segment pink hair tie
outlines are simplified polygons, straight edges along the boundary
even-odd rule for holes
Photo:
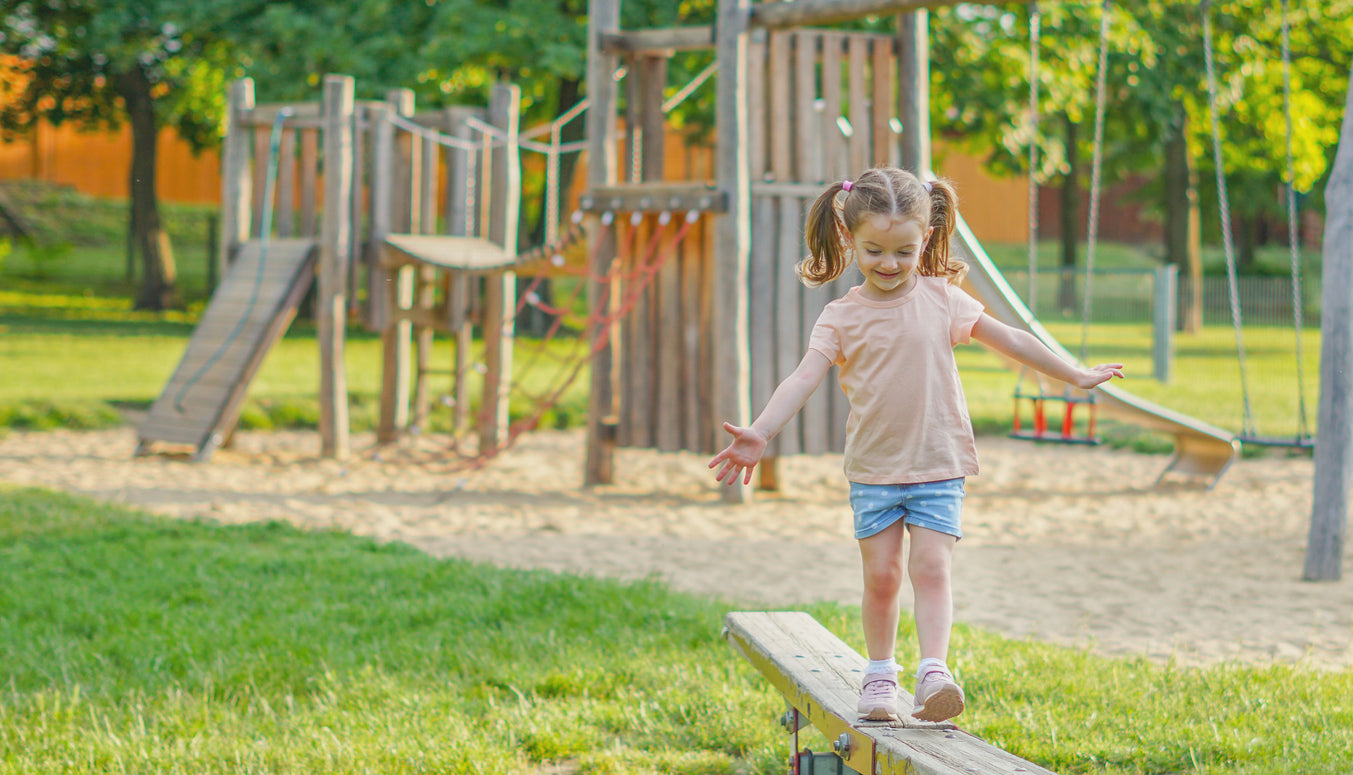
[[[854,185],[852,181],[848,180],[844,180],[842,184],[842,190],[846,192],[850,192]]]

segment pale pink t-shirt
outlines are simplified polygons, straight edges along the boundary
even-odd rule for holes
[[[975,440],[953,352],[954,345],[968,342],[983,309],[982,304],[943,278],[918,276],[912,287],[896,300],[876,301],[863,297],[858,286],[825,307],[811,334],[809,346],[840,367],[840,384],[850,403],[844,466],[848,481],[864,484],[904,484],[945,480],[978,473]]]

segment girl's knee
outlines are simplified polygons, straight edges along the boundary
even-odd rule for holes
[[[949,555],[945,553],[923,553],[918,556],[912,556],[909,566],[909,577],[913,586],[919,588],[928,588],[949,583],[951,565]]]
[[[876,567],[866,567],[864,574],[864,585],[867,592],[896,595],[900,591],[904,577],[904,573],[900,563],[896,564],[881,564]]]

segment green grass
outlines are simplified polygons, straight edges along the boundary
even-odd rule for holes
[[[733,605],[674,592],[657,582],[626,583],[433,559],[410,548],[331,532],[305,532],[277,523],[230,526],[168,519],[38,489],[0,489],[0,716],[0,773],[183,772],[313,773],[538,772],[555,761],[581,773],[782,773],[789,742],[774,722],[783,702],[719,637],[721,618]],[[955,630],[954,663],[971,699],[964,728],[1059,773],[1266,775],[1348,772],[1353,763],[1353,672],[1319,673],[1284,666],[1182,668],[1005,638],[961,625]],[[858,608],[821,604],[805,609],[859,649]],[[904,616],[900,642],[910,649],[915,635]],[[827,751],[827,742],[808,734],[805,743]]]

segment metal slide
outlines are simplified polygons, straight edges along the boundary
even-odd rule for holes
[[[1210,488],[1239,456],[1241,445],[1233,433],[1135,396],[1107,382],[1098,389],[1098,405],[1108,414],[1130,424],[1175,436],[1175,454],[1160,477],[1171,473],[1210,478]],[[992,262],[961,216],[951,246],[971,267],[965,284],[985,304],[987,313],[1007,324],[1028,330],[1055,352],[1073,363],[1079,361],[1042,326]]]

